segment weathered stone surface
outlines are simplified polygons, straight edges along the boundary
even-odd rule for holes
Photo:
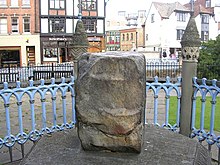
[[[198,30],[196,24],[196,22],[194,17],[191,17],[187,25],[186,29],[184,33],[181,41],[182,51],[182,58],[185,62],[185,60],[189,61],[193,61],[197,62],[197,61],[199,57],[199,48],[201,45],[201,41]]]
[[[70,56],[72,60],[76,60],[84,53],[86,53],[89,46],[89,44],[85,30],[82,20],[79,19],[77,22],[75,32],[73,35],[72,39],[72,43],[70,45]]]
[[[157,126],[146,125],[144,143],[141,154],[129,153],[107,152],[93,152],[85,151],[81,148],[79,140],[77,136],[76,129],[73,129],[61,132],[54,133],[52,136],[43,136],[33,149],[31,153],[19,164],[24,165],[51,165],[49,164],[58,165],[211,165],[211,160],[209,151],[206,149],[199,143],[195,140],[171,131],[161,128],[155,127]]]
[[[86,150],[106,150],[124,152],[140,152],[141,150],[143,135],[143,124],[145,104],[145,60],[144,55],[133,52],[116,52],[112,53],[84,54],[79,61],[79,72],[76,84],[76,105],[78,134],[82,144],[82,147]]]

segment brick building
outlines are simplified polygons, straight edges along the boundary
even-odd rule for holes
[[[120,50],[120,34],[119,30],[109,30],[107,31],[106,32],[106,51],[116,51]]]
[[[38,13],[37,11],[39,6],[37,0],[0,0],[0,67],[7,65],[16,65],[31,64],[35,64],[40,62],[40,45],[39,24]]]
[[[120,32],[120,50],[122,51],[126,51],[135,50],[139,47],[143,47],[143,28],[129,28],[127,29],[119,30]]]
[[[69,61],[69,47],[75,28],[78,19],[79,9],[80,8],[82,12],[82,20],[88,36],[89,44],[88,52],[101,52],[105,50],[105,44],[104,40],[105,32],[105,17],[106,13],[105,7],[107,3],[103,0],[0,0],[0,67],[8,63],[17,65],[30,64],[57,62],[59,63]]]

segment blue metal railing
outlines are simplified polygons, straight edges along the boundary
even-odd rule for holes
[[[198,139],[198,141],[203,142],[201,141],[206,141],[209,147],[209,150],[211,150],[211,146],[215,144],[220,150],[220,139],[219,132],[217,135],[214,129],[215,120],[220,120],[215,117],[215,112],[219,109],[216,109],[217,98],[220,93],[220,89],[218,84],[217,86],[217,80],[214,79],[210,81],[211,80],[206,80],[205,78],[201,79],[200,80],[195,77],[194,79],[193,77],[193,83],[194,91],[192,99],[192,127],[192,132],[191,137],[194,138],[194,137]],[[210,115],[209,123],[209,127],[208,129],[206,128],[205,130],[205,111],[208,111]],[[197,106],[196,101],[198,96],[202,97],[201,98],[201,106],[200,113],[196,113]],[[211,97],[211,102],[210,100],[211,105],[211,109],[207,109],[206,107],[207,101],[207,97]],[[197,115],[201,115],[197,117],[201,118],[200,119],[199,127],[197,126],[196,128],[196,117]],[[217,156],[220,158],[220,155]]]
[[[146,93],[147,93],[151,90],[153,91],[154,97],[154,101],[153,99],[154,105],[154,117],[153,124],[156,125],[163,127],[165,127],[173,131],[178,131],[179,127],[180,105],[181,94],[180,90],[181,84],[181,78],[178,78],[176,83],[171,83],[170,81],[170,77],[166,77],[166,81],[165,83],[161,83],[158,81],[158,77],[155,77],[153,83],[146,83]],[[172,126],[169,122],[169,111],[170,105],[169,107],[170,101],[170,97],[172,92],[176,93],[173,95],[177,96],[177,104],[176,119],[176,123],[173,125]],[[158,122],[158,104],[159,106],[158,99],[159,94],[163,91],[165,94],[165,119],[161,126]],[[145,125],[147,122],[148,121],[145,121]]]
[[[73,128],[76,121],[75,116],[75,100],[74,81],[74,77],[72,77],[69,83],[65,83],[65,78],[62,78],[60,85],[56,84],[54,78],[51,79],[51,85],[44,85],[45,81],[42,79],[39,86],[34,86],[33,80],[29,80],[29,87],[21,88],[21,84],[18,80],[16,83],[16,88],[12,89],[8,89],[8,84],[6,81],[4,84],[4,89],[0,91],[0,98],[4,106],[6,128],[5,137],[1,138],[0,136],[0,150],[4,145],[10,149],[11,161],[12,157],[11,148],[17,143],[21,145],[25,144],[29,140],[34,142],[38,140],[43,134],[48,133],[52,133],[56,131],[60,131],[66,129]],[[10,114],[13,109],[12,105],[13,103],[17,104],[18,126],[19,128],[17,133],[12,133],[12,129],[11,125],[12,119],[16,113],[14,114]],[[25,112],[25,108],[23,108],[22,103],[28,101],[30,106],[28,107],[30,122],[30,126],[31,124],[30,130],[24,129],[23,120],[29,116]],[[35,103],[35,96],[39,96],[40,111],[41,121],[41,126],[36,127],[36,122],[37,118],[35,106],[37,106]],[[72,105],[70,115],[68,112],[68,116],[72,115],[71,116],[71,120],[67,122],[67,117],[66,106],[67,102],[66,101],[67,92],[70,93],[71,101]],[[60,95],[60,101],[62,112],[61,111],[62,122],[57,122],[58,118],[57,111],[57,105],[56,101],[58,92]],[[47,110],[48,112],[47,104],[51,104],[52,110],[52,121],[49,126],[47,119]],[[46,99],[48,99],[48,95],[52,98],[46,104]]]
[[[62,82],[59,84],[55,84],[55,79],[51,79],[51,85],[45,85],[42,79],[39,86],[34,86],[34,82],[30,79],[29,86],[25,88],[21,88],[21,82],[16,83],[17,88],[9,89],[7,83],[4,83],[4,89],[0,90],[0,100],[2,104],[5,117],[5,135],[1,136],[4,126],[0,133],[0,149],[4,147],[8,148],[12,159],[12,147],[16,144],[23,146],[28,141],[36,141],[44,134],[50,134],[57,131],[61,131],[65,129],[74,128],[76,120],[75,117],[75,102],[74,79],[72,76],[71,81],[67,83],[65,78],[62,78]],[[197,137],[199,141],[207,142],[209,147],[214,144],[220,149],[220,136],[216,135],[214,130],[214,126],[216,106],[216,100],[220,91],[216,80],[212,80],[210,84],[207,85],[208,80],[203,79],[199,85],[197,78],[193,78],[194,90],[192,101],[193,106],[192,123],[192,138]],[[181,78],[178,78],[176,83],[172,83],[170,78],[166,76],[166,82],[164,83],[159,82],[159,78],[155,76],[154,82],[150,83],[146,82],[146,94],[153,92],[151,102],[153,102],[153,117],[152,124],[177,132],[179,132],[180,122],[180,110],[181,88]],[[211,96],[211,103],[210,128],[208,132],[204,128],[205,101],[207,96]],[[200,128],[195,128],[196,104],[196,98],[198,94],[201,96],[202,104],[200,120]],[[170,96],[174,96],[177,97],[177,102],[175,114],[176,118],[174,123],[169,123],[170,113]],[[164,104],[163,109],[164,120],[159,119],[158,115],[160,110],[159,106],[163,102]],[[14,120],[18,120],[18,130],[13,131],[11,125]],[[24,128],[26,123],[23,121],[28,117],[30,118],[30,130]],[[12,120],[12,109],[18,115]],[[161,93],[164,93],[163,100],[159,100]],[[25,111],[24,103],[30,106]],[[145,123],[145,124],[149,123],[147,113]],[[49,118],[48,111],[52,112],[51,113]],[[36,124],[40,121],[40,126]],[[40,118],[37,113],[38,111],[40,115]],[[61,121],[57,122],[60,117]],[[36,102],[38,96],[38,104]],[[23,152],[21,156],[25,156]],[[67,117],[71,118],[68,121]],[[47,107],[49,103],[50,108]],[[61,112],[57,113],[59,109]],[[72,107],[68,111],[69,107]],[[52,122],[48,123],[49,120]]]

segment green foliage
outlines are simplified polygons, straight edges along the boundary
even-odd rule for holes
[[[220,80],[220,42],[220,35],[215,39],[217,40],[210,40],[207,42],[202,43],[200,51],[200,55],[198,61],[198,66],[197,70],[198,74],[197,73],[198,78],[202,78],[204,77],[208,79],[214,79]]]

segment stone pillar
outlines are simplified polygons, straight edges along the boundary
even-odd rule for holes
[[[74,63],[74,73],[75,79],[77,79],[78,71],[78,60],[79,58],[82,54],[87,52],[88,50],[89,45],[87,37],[82,20],[80,18],[77,22],[75,30],[75,34],[74,32],[72,39],[72,42],[70,46],[71,47],[71,51],[70,56],[71,54],[71,59],[73,59]]]
[[[192,78],[196,76],[197,72],[197,62],[199,55],[200,39],[196,24],[194,17],[191,17],[189,21],[181,41],[182,49],[182,92],[181,103],[180,124],[180,133],[188,137],[189,137],[191,133],[192,103],[192,97],[193,89]]]
[[[79,72],[76,84],[76,105],[77,127],[78,135],[84,150],[99,150],[119,152],[133,152],[140,153],[142,148],[144,129],[145,94],[146,82],[145,64],[146,64],[144,55],[133,52],[109,52],[105,53],[83,54],[79,61]]]

